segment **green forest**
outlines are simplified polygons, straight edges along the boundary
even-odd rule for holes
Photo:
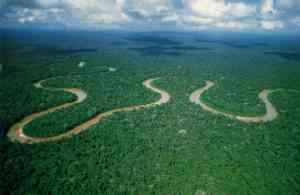
[[[24,32],[0,31],[2,37],[0,61],[2,68],[0,72],[0,121],[5,132],[9,132],[10,127],[32,113],[37,113],[58,105],[77,100],[74,95],[61,91],[54,92],[34,87],[34,83],[44,79],[56,77],[42,84],[47,87],[64,88],[78,88],[84,90],[88,95],[84,102],[40,117],[25,126],[24,134],[34,137],[49,137],[58,135],[98,114],[114,109],[156,102],[161,96],[143,86],[143,81],[152,78],[161,78],[153,82],[155,86],[169,93],[171,97],[169,102],[158,106],[125,112],[115,113],[77,135],[57,141],[32,144],[24,144],[11,140],[6,135],[0,138],[0,194],[177,194],[209,194],[224,195],[237,194],[286,195],[299,194],[300,190],[300,98],[300,48],[300,39],[277,41],[274,37],[268,38],[257,35],[249,35],[217,37],[207,34],[192,33],[181,34],[175,33],[79,32],[61,32],[49,33],[41,31]],[[259,116],[265,113],[265,107],[258,97],[259,92],[265,89],[284,89],[281,91],[270,95],[269,99],[276,108],[279,114],[275,120],[264,123],[246,123],[208,112],[188,100],[191,93],[203,86],[207,80],[215,81],[215,86],[203,94],[202,100],[209,105],[222,111],[244,116]],[[83,67],[77,66],[81,62],[85,62]]]

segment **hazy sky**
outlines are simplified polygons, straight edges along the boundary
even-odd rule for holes
[[[3,27],[28,27],[51,28],[76,28],[109,29],[144,30],[210,30],[251,31],[280,31],[300,32],[300,0],[0,0],[0,25]]]

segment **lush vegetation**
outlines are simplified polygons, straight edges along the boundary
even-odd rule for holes
[[[189,102],[189,95],[204,84],[206,80],[216,81],[216,86],[205,94],[204,99],[211,105],[230,112],[248,115],[256,115],[264,112],[264,107],[256,96],[264,88],[279,88],[300,89],[300,67],[298,62],[276,55],[264,54],[271,51],[299,52],[299,42],[287,40],[278,43],[274,37],[239,38],[225,37],[223,42],[217,43],[216,39],[207,35],[162,33],[157,35],[104,32],[58,32],[54,33],[38,32],[27,32],[23,33],[3,31],[6,56],[0,56],[4,68],[0,75],[0,119],[8,127],[31,113],[74,100],[72,95],[61,92],[51,92],[33,87],[32,83],[45,78],[60,75],[67,75],[48,82],[44,85],[62,87],[79,87],[90,95],[84,103],[46,116],[36,120],[24,129],[27,134],[40,137],[56,135],[60,133],[98,113],[115,108],[148,103],[158,99],[158,95],[144,88],[141,83],[148,78],[162,77],[154,84],[171,93],[171,101],[163,106],[136,111],[116,114],[106,119],[75,137],[57,142],[28,145],[10,142],[6,137],[0,141],[0,194],[68,194],[194,194],[199,191],[214,194],[299,194],[300,188],[300,153],[300,111],[298,106],[300,102],[300,93],[286,92],[279,92],[271,96],[271,100],[279,110],[280,114],[279,118],[271,123],[259,124],[246,124],[205,112],[200,107]],[[158,55],[145,55],[137,49],[129,48],[172,48],[181,55],[169,55],[162,52]],[[35,53],[36,48],[45,48],[55,52]],[[88,64],[82,68],[78,67],[78,61],[84,61]],[[107,66],[117,68],[116,72],[105,71]],[[236,44],[252,46],[237,48]]]

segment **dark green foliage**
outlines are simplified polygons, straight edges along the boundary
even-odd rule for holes
[[[230,47],[236,48],[237,49],[241,49],[250,48],[250,45],[245,44],[235,43],[230,41],[214,40],[205,40],[207,39],[203,40],[199,39],[197,41],[201,43],[214,43],[224,45]]]
[[[132,48],[128,48],[131,50],[137,51],[140,52],[145,55],[155,56],[159,55],[163,55],[176,56],[180,54],[180,53],[168,48],[157,46],[148,46],[150,47],[140,48],[136,48],[138,47]]]
[[[263,52],[266,54],[276,55],[280,57],[284,58],[288,60],[291,60],[300,61],[300,53],[292,52]]]
[[[74,49],[68,49],[50,48],[37,48],[30,51],[28,53],[36,55],[47,55],[45,56],[54,55],[66,55],[77,54],[84,53],[95,52],[98,50],[94,48],[90,48],[84,49],[86,48]]]
[[[170,47],[154,46],[150,46],[148,47],[142,47],[144,48],[138,47],[130,48],[128,49],[140,52],[145,55],[149,55],[153,56],[162,55],[177,56],[181,54],[185,54],[181,52],[188,51],[207,50],[211,50],[211,48],[205,47],[186,46],[176,46]]]

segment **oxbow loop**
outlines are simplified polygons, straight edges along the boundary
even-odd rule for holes
[[[126,112],[158,106],[169,102],[170,98],[169,93],[152,85],[154,81],[160,78],[149,79],[143,82],[144,87],[156,93],[160,94],[160,99],[154,102],[146,104],[114,109],[106,112],[101,113],[97,115],[78,125],[64,133],[60,134],[56,136],[39,138],[41,137],[32,137],[24,133],[23,128],[34,120],[41,117],[53,112],[63,109],[67,108],[74,105],[79,104],[85,101],[88,95],[85,91],[77,88],[63,88],[47,87],[42,84],[46,83],[48,80],[56,78],[50,78],[48,79],[42,80],[34,84],[35,87],[53,92],[62,91],[73,94],[77,97],[75,101],[50,108],[44,111],[38,113],[34,113],[24,118],[19,122],[15,124],[9,129],[8,136],[12,141],[16,141],[25,144],[30,144],[60,140],[65,138],[69,138],[80,133],[85,130],[94,125],[100,122],[102,118],[108,117],[115,113],[120,112]]]

